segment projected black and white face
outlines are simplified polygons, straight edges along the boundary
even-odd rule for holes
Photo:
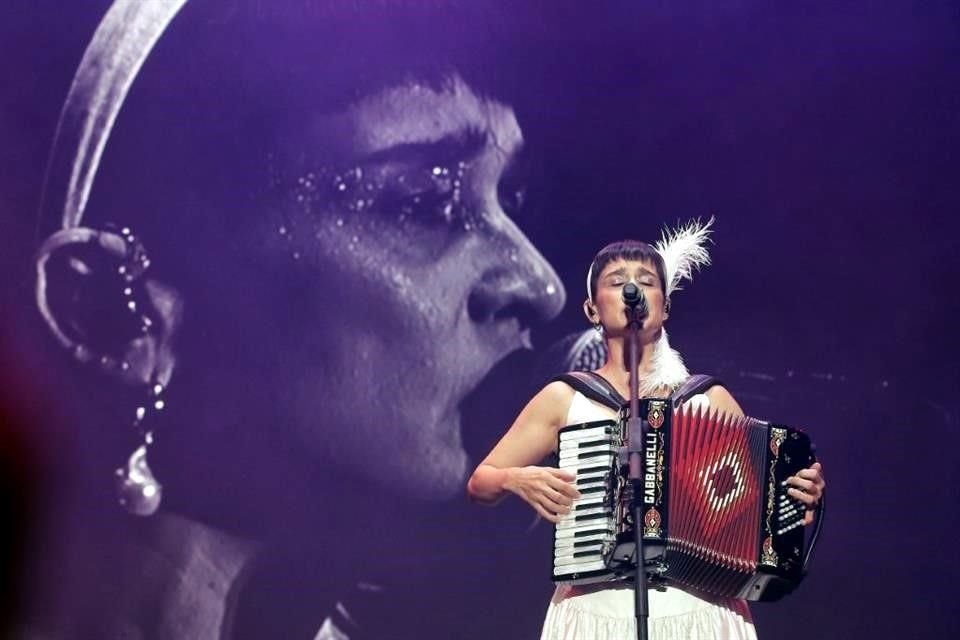
[[[498,360],[528,344],[530,326],[557,315],[565,299],[558,276],[504,210],[503,178],[524,141],[514,113],[507,105],[477,95],[457,74],[441,83],[423,84],[411,80],[383,89],[336,113],[317,115],[291,149],[280,149],[267,211],[240,239],[253,250],[230,275],[232,322],[245,327],[229,337],[242,343],[228,377],[247,389],[254,380],[259,403],[271,402],[269,430],[285,430],[317,462],[385,484],[397,492],[434,500],[458,494],[470,464],[461,442],[460,404]],[[215,308],[208,298],[201,306]]]

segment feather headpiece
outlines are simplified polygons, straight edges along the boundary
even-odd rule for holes
[[[661,239],[654,246],[664,261],[667,297],[680,288],[680,283],[684,280],[691,280],[694,271],[710,264],[710,257],[705,245],[709,240],[714,217],[703,223],[699,220],[694,220],[673,230],[664,227]]]

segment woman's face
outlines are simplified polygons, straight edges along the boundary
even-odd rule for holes
[[[607,335],[612,336],[623,335],[628,325],[627,308],[622,298],[622,289],[625,284],[632,282],[639,287],[645,298],[648,312],[643,324],[641,337],[647,343],[656,338],[668,316],[660,278],[655,265],[646,261],[629,261],[621,258],[610,262],[603,269],[597,281],[597,288],[594,298],[600,321]]]
[[[297,146],[303,153],[281,150],[280,154],[319,159],[295,161],[296,170],[275,176],[275,198],[262,225],[243,244],[254,243],[260,256],[238,278],[265,333],[254,332],[246,342],[257,371],[249,371],[268,391],[278,429],[291,429],[299,443],[322,464],[353,471],[407,494],[440,499],[459,492],[470,464],[462,445],[460,403],[501,358],[529,344],[529,328],[558,314],[566,298],[558,276],[505,212],[504,179],[523,139],[511,108],[477,95],[457,76],[440,89],[411,81],[366,97],[340,113],[316,117]]]

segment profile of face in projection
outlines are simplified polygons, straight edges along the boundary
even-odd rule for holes
[[[495,364],[509,353],[528,345],[530,327],[557,315],[564,301],[563,287],[552,269],[507,214],[519,199],[509,182],[511,164],[524,142],[514,114],[508,106],[478,95],[456,74],[430,86],[411,79],[363,98],[338,113],[319,116],[310,125],[307,145],[328,152],[321,165],[302,161],[292,175],[274,177],[281,197],[264,237],[264,251],[288,261],[307,280],[300,295],[287,297],[272,310],[278,317],[299,322],[294,330],[277,329],[270,342],[282,346],[286,379],[276,394],[288,421],[311,450],[335,449],[332,456],[350,463],[363,474],[385,479],[396,489],[429,497],[446,497],[460,491],[469,464],[461,441],[459,404]]]
[[[142,289],[140,308],[153,320],[143,336],[110,329],[113,311],[124,306],[119,287],[111,281],[92,294],[77,295],[71,284],[57,286],[58,270],[71,271],[70,260],[47,260],[45,315],[61,329],[75,326],[67,345],[130,366],[109,375],[133,388],[159,378],[179,394],[155,429],[159,442],[177,440],[165,468],[175,470],[183,454],[202,458],[205,467],[232,464],[226,478],[262,477],[285,479],[293,457],[306,459],[307,466],[425,500],[450,498],[461,490],[469,464],[462,442],[460,404],[501,358],[530,344],[530,328],[555,316],[564,304],[564,289],[551,267],[510,217],[522,198],[510,172],[524,141],[512,108],[473,89],[455,70],[423,82],[411,74],[336,108],[313,111],[294,138],[278,136],[263,163],[263,188],[253,189],[257,197],[204,195],[210,209],[192,209],[189,215],[221,219],[223,210],[236,217],[211,233],[208,219],[186,221],[183,213],[133,220],[129,211],[100,210],[82,220],[100,240],[62,245],[56,250],[73,259],[95,245],[102,254],[125,241],[108,221],[134,229],[153,265],[134,286]],[[100,300],[104,313],[77,312],[70,300]],[[216,159],[220,182],[230,183],[231,157]]]
[[[73,359],[87,391],[69,426],[83,445],[79,517],[55,556],[77,558],[49,588],[70,627],[75,620],[112,631],[118,625],[174,630],[156,637],[211,637],[235,601],[245,629],[251,616],[286,638],[281,625],[310,627],[310,638],[369,571],[376,579],[399,580],[406,561],[433,572],[415,551],[425,519],[397,515],[446,511],[410,504],[460,496],[470,467],[461,432],[461,405],[499,361],[530,344],[530,331],[560,313],[566,294],[555,272],[517,225],[522,186],[516,172],[524,141],[515,111],[488,88],[497,80],[428,51],[405,57],[413,42],[390,21],[344,19],[363,48],[346,57],[333,39],[343,25],[301,29],[293,9],[276,26],[258,17],[248,26],[202,19],[220,3],[199,3],[198,13],[178,16],[139,71],[110,135],[85,210],[40,221],[49,237],[38,253],[38,305],[49,328]],[[114,470],[146,441],[130,428],[137,404],[156,387],[163,387],[163,408],[148,403],[149,464],[162,486],[162,504],[151,520],[130,519],[110,499]],[[106,584],[88,604],[88,580],[101,574]],[[304,37],[295,43],[275,35],[288,32]],[[129,1],[131,11],[157,4]],[[191,620],[194,602],[207,608]]]

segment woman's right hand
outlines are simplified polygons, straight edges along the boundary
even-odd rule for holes
[[[531,505],[541,517],[554,523],[558,522],[561,516],[569,513],[572,501],[581,497],[574,485],[575,473],[551,467],[527,466],[506,469],[507,474],[503,487],[517,495]]]

